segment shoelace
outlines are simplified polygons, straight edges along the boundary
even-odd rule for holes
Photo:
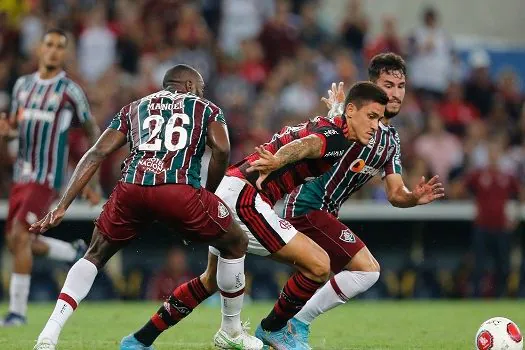
[[[251,329],[250,325],[250,321],[249,319],[245,321],[241,321],[241,324],[243,332],[249,333],[247,332]]]

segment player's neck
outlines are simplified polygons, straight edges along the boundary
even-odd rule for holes
[[[62,72],[62,68],[57,68],[51,69],[51,70],[45,67],[39,67],[38,72],[39,78],[43,80],[46,80],[51,79],[55,77]]]
[[[380,122],[384,125],[387,126],[391,124],[391,119],[389,118],[383,117],[385,118],[382,118]]]

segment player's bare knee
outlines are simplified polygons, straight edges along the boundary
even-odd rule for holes
[[[31,244],[31,237],[30,233],[26,230],[25,226],[17,221],[16,220],[8,236],[7,241],[8,248],[11,253],[15,253],[20,250],[27,248],[27,246]]]
[[[324,282],[328,280],[330,276],[330,259],[327,253],[323,249],[318,249],[315,254],[310,265],[309,271],[312,276],[308,277],[318,282]]]
[[[218,291],[218,288],[216,276],[216,271],[210,271],[206,270],[200,277],[200,279],[206,290],[211,294],[212,294],[217,291]]]

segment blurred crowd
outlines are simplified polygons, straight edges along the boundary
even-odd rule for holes
[[[401,54],[408,63],[408,89],[401,112],[393,121],[401,135],[405,177],[411,185],[423,175],[438,174],[448,186],[447,199],[461,199],[468,196],[463,186],[458,186],[466,172],[488,165],[488,144],[496,139],[501,148],[500,167],[520,178],[525,178],[525,113],[518,78],[512,70],[506,70],[494,79],[489,73],[490,57],[484,50],[473,50],[465,61],[456,54],[451,36],[441,25],[439,13],[430,7],[422,12],[419,26],[403,37],[396,30],[397,18],[384,16],[379,36],[371,35],[370,13],[365,13],[360,0],[349,0],[344,20],[340,24],[322,18],[324,1],[284,0],[26,0],[2,0],[0,7],[0,111],[8,111],[11,90],[17,77],[36,71],[36,47],[45,29],[52,27],[64,28],[71,34],[70,53],[66,69],[69,75],[85,89],[93,114],[101,128],[105,128],[112,117],[121,107],[132,100],[158,90],[165,70],[175,63],[188,63],[201,71],[206,83],[206,96],[223,108],[229,125],[232,145],[232,162],[237,161],[285,124],[296,123],[326,111],[320,100],[333,81],[343,81],[347,87],[357,80],[366,79],[366,67],[370,58],[377,53],[391,51]],[[100,173],[104,191],[109,192],[119,177],[120,163],[128,150],[123,149],[106,161]],[[0,196],[7,198],[12,158],[6,148],[14,147],[2,143],[0,151]],[[358,194],[358,198],[386,199],[378,179]],[[73,131],[72,159],[78,159],[88,145]]]

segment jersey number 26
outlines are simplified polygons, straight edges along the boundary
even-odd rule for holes
[[[143,122],[142,129],[150,129],[150,125],[155,120],[155,125],[146,142],[145,142],[138,146],[140,151],[160,151],[162,146],[162,141],[164,141],[164,145],[168,151],[174,152],[179,150],[185,148],[188,137],[187,131],[183,126],[190,123],[190,117],[186,114],[178,113],[174,113],[168,120],[164,131],[164,135],[159,138],[159,134],[161,133],[163,125],[165,121],[163,117],[155,115],[147,117]],[[174,144],[173,141],[173,134],[179,133],[178,141]],[[182,124],[181,126],[175,126],[176,120],[181,118]],[[155,142],[151,143],[152,139]]]

